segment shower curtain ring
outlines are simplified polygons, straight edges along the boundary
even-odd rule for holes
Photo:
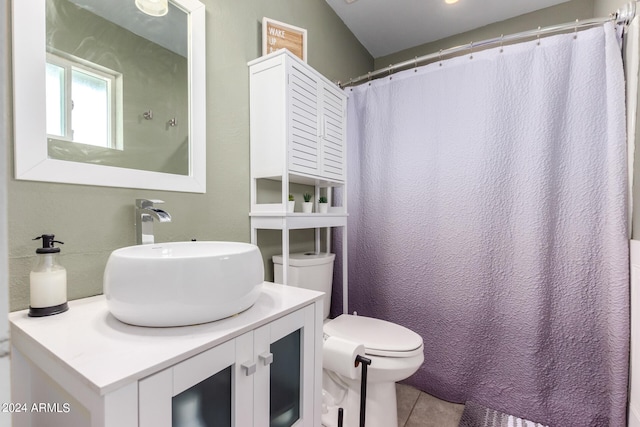
[[[503,42],[504,34],[501,34],[500,43],[500,53],[504,52],[503,51]]]
[[[392,70],[393,64],[390,64],[388,70],[389,79],[391,80],[392,78],[391,73],[392,75]]]
[[[574,34],[573,38],[576,39],[577,39],[577,34],[579,22],[579,19],[576,19],[575,22],[576,24],[574,28]]]
[[[368,84],[370,87],[371,83],[371,72],[369,72],[367,73],[368,79]]]
[[[441,48],[439,51],[439,65],[441,68],[443,64],[442,63],[442,54],[443,50]]]
[[[541,28],[539,25],[538,29],[537,38],[537,45],[540,45],[540,32]]]
[[[418,58],[419,57],[415,56],[414,61],[414,72],[417,72],[418,62]]]
[[[474,44],[473,40],[471,43],[470,41],[470,59],[473,59],[473,42]]]

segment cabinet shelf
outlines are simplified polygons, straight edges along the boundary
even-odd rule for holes
[[[339,213],[335,214],[329,213],[325,214],[313,213],[309,214],[301,213],[275,213],[260,212],[260,213],[250,213],[251,219],[252,227],[259,229],[275,229],[279,230],[286,229],[304,229],[315,228],[338,227],[346,227],[348,214],[344,213]]]
[[[326,213],[313,212],[311,213],[306,213],[297,211],[293,212],[288,212],[285,205],[281,203],[261,203],[259,204],[254,204],[250,215],[251,217],[264,216],[285,216],[290,217],[309,216],[320,219],[325,216],[332,216],[347,215],[345,208],[340,206],[336,207],[329,206]]]
[[[331,179],[325,179],[317,177],[300,174],[292,173],[288,173],[288,182],[290,183],[321,187],[330,187],[339,188],[345,185],[344,181],[340,181]],[[256,174],[253,177],[256,179],[266,179],[278,182],[280,182],[284,179],[282,175],[268,176],[260,176]]]

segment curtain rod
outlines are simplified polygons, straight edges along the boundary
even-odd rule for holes
[[[582,20],[545,27],[498,37],[445,49],[438,52],[418,57],[385,67],[349,80],[350,81],[344,83],[338,82],[338,86],[342,88],[352,86],[365,80],[369,80],[391,74],[397,70],[412,67],[416,67],[421,63],[435,59],[440,59],[445,56],[450,56],[456,53],[469,51],[473,52],[473,49],[506,43],[528,38],[538,37],[573,29],[576,33],[579,28],[591,27],[601,25],[612,21],[619,25],[627,25],[636,16],[636,7],[637,1],[631,1],[608,17]]]

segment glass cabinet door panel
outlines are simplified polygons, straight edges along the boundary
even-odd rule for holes
[[[270,427],[291,427],[300,417],[301,369],[301,330],[299,329],[271,344],[270,350],[273,355],[273,362],[270,368]]]
[[[232,377],[231,366],[221,371],[173,397],[172,402],[172,427],[231,427],[232,396],[231,383]]]

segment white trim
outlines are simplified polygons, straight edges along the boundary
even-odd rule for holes
[[[205,6],[197,0],[171,0],[173,4],[188,12],[189,37],[189,137],[191,144],[189,155],[190,175],[179,175],[49,159],[47,152],[45,120],[46,114],[43,99],[45,92],[45,0],[12,0],[13,33],[14,121],[15,151],[15,179],[119,187],[202,193],[206,193],[206,112],[205,67]]]
[[[629,237],[633,236],[633,190],[635,146],[637,129],[638,101],[638,83],[639,77],[640,57],[638,52],[640,48],[640,18],[635,17],[625,30],[623,52],[626,86],[627,145],[628,155],[628,228]]]
[[[8,246],[8,212],[7,205],[8,195],[7,180],[8,174],[0,174],[0,313],[0,402],[12,402],[10,386],[10,367],[11,361],[9,356],[10,340],[9,323],[8,319],[9,301]],[[0,44],[2,52],[0,59],[0,133],[7,142],[10,137],[9,101],[10,81],[9,56],[6,49],[9,45],[6,32],[1,32],[0,37]],[[0,412],[0,425],[8,427],[12,426],[11,414]],[[8,165],[7,150],[0,150],[0,165]],[[7,0],[0,0],[0,10],[4,12],[9,10]],[[2,24],[7,24],[9,18],[0,12]]]
[[[61,90],[62,95],[65,101],[65,136],[47,134],[48,138],[97,146],[102,148],[123,150],[122,135],[117,132],[117,124],[116,111],[123,111],[117,109],[117,105],[122,105],[122,95],[123,84],[118,84],[118,80],[122,80],[122,74],[102,66],[62,52],[47,52],[47,64],[53,65],[64,70],[65,82]],[[84,141],[73,141],[73,120],[72,107],[69,101],[73,99],[73,71],[77,71],[103,81],[106,83],[106,89],[108,126],[106,140],[106,145],[99,145]]]
[[[630,240],[630,303],[631,316],[630,323],[631,336],[630,353],[630,370],[628,406],[629,427],[640,427],[640,375],[638,372],[640,369],[640,343],[638,339],[640,336],[640,240]]]

